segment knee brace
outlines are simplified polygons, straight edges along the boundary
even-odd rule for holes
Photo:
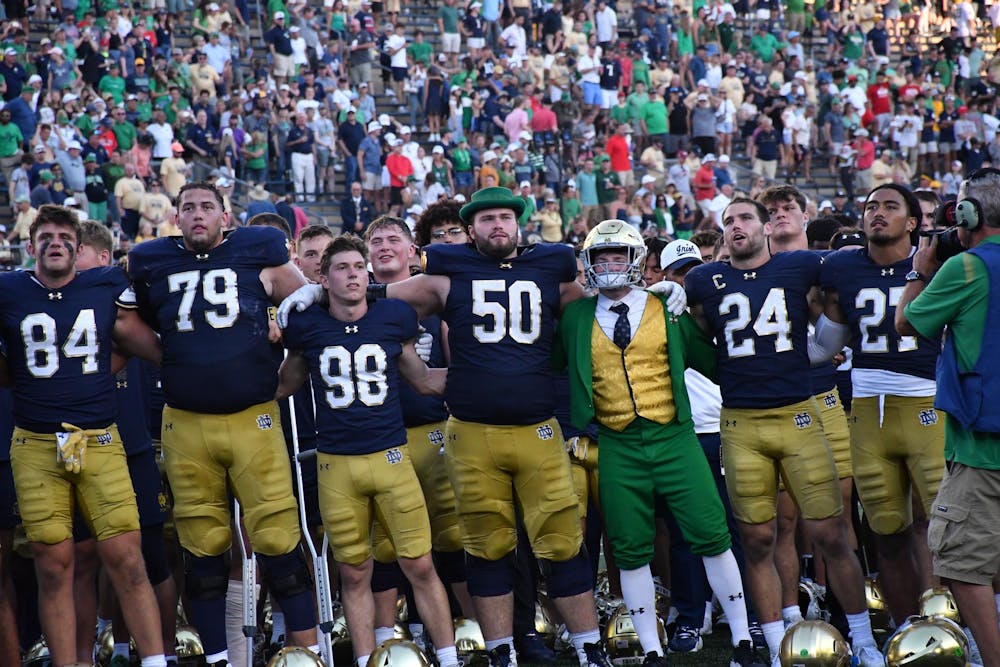
[[[551,598],[570,597],[592,590],[592,582],[588,555],[585,547],[581,547],[578,553],[567,561],[555,561],[538,558],[539,567],[548,584],[548,593]]]
[[[396,560],[386,564],[376,560],[373,563],[371,586],[372,591],[376,593],[394,589],[398,589],[402,586],[403,574]]]
[[[289,553],[277,556],[270,556],[256,553],[260,566],[262,578],[272,594],[279,599],[295,596],[312,589],[312,579],[306,567],[305,561],[300,548],[296,548]]]
[[[166,580],[172,575],[167,561],[163,536],[163,524],[156,524],[141,528],[141,549],[145,564],[147,575],[151,585],[155,587]]]
[[[315,627],[316,621],[313,594],[313,581],[307,569],[301,548],[297,548],[288,553],[278,556],[256,555],[261,567],[262,579],[272,594],[278,601],[285,616],[287,630],[294,632],[300,632]]]
[[[446,585],[458,583],[466,581],[466,555],[464,551],[460,549],[455,551],[439,551],[434,552],[434,557],[438,573],[442,582]]]
[[[196,556],[184,549],[183,556],[185,579],[185,589],[189,598],[193,600],[207,600],[224,599],[228,588],[228,578],[230,563],[230,552],[228,551],[219,556],[203,557]]]
[[[466,568],[468,588],[471,595],[482,597],[491,597],[505,595],[512,592],[514,581],[515,559],[514,552],[512,551],[497,560],[488,560],[468,554]]]

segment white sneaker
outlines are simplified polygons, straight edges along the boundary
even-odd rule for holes
[[[886,660],[876,646],[864,646],[855,650],[856,664],[860,667],[886,667]]]

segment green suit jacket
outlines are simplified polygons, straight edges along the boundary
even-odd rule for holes
[[[570,418],[573,425],[582,430],[596,417],[593,401],[591,336],[595,318],[597,300],[596,296],[571,302],[565,309],[560,321],[553,350],[553,364],[558,369],[568,368],[570,392]],[[668,356],[670,363],[670,376],[676,410],[676,420],[680,423],[691,421],[691,409],[684,379],[684,368],[691,368],[714,380],[716,375],[717,355],[713,341],[701,329],[687,312],[679,318],[671,318],[664,300],[664,317],[668,340]]]

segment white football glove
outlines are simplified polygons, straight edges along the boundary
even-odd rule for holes
[[[417,354],[425,363],[429,363],[433,346],[433,338],[432,334],[425,332],[419,334],[415,340],[414,346]]]
[[[283,329],[287,327],[289,316],[292,311],[301,312],[310,306],[320,301],[324,292],[322,286],[318,284],[308,284],[301,287],[296,290],[282,301],[277,310],[276,319],[279,328]]]
[[[662,281],[646,288],[651,292],[665,297],[667,309],[671,315],[679,317],[686,311],[687,305],[687,299],[686,292],[680,284],[668,280]]]

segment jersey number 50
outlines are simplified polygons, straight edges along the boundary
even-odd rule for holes
[[[372,407],[381,405],[386,399],[388,392],[388,385],[386,376],[387,356],[382,347],[376,344],[363,344],[353,354],[342,346],[330,346],[325,348],[319,357],[319,365],[322,378],[328,389],[325,393],[326,401],[330,408],[337,409],[349,407],[357,397],[365,406]]]
[[[508,287],[503,279],[472,280],[472,311],[474,315],[487,318],[493,321],[473,325],[473,335],[480,343],[500,343],[507,334],[517,343],[532,344],[538,339],[541,329],[542,298],[540,290],[535,282],[522,280],[515,281]],[[487,300],[489,293],[497,293],[501,295],[506,292],[508,305],[506,310],[501,302]]]

